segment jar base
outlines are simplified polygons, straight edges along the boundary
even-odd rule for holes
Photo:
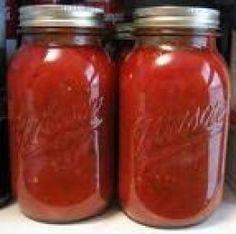
[[[155,225],[153,222],[148,222],[150,223],[141,220],[132,215],[124,209],[122,209],[123,212],[128,218],[137,223],[144,226],[149,227],[161,229],[176,229],[191,228],[191,227],[199,225],[203,223],[207,220],[208,220],[212,213],[214,213],[214,211],[210,213],[210,214],[206,216],[201,219],[199,219],[196,221],[194,221],[189,223],[169,224],[171,223],[162,224],[157,222]]]
[[[97,211],[93,214],[86,216],[78,218],[74,218],[65,220],[58,220],[38,218],[34,216],[33,216],[26,212],[22,209],[20,209],[21,213],[27,217],[28,218],[35,221],[40,223],[51,224],[68,224],[72,224],[80,222],[83,222],[94,218],[102,215],[108,210],[109,206],[109,204],[105,207],[104,207]]]

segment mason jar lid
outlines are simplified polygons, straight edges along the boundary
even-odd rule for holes
[[[160,7],[155,7],[137,8],[134,13],[134,25],[136,28],[143,27],[157,27],[164,28],[162,27],[177,28],[195,28],[202,29],[200,28],[209,29],[219,29],[219,17],[220,15],[218,10],[213,9],[209,8],[189,7],[184,7],[162,6]]]
[[[96,27],[100,28],[104,27],[104,11],[99,8],[82,6],[68,5],[35,5],[31,6],[20,7],[19,13],[20,11],[20,27]]]

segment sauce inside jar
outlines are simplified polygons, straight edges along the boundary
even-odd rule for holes
[[[124,60],[121,68],[120,87],[120,120],[121,131],[120,136],[121,143],[120,156],[120,199],[124,210],[130,217],[139,222],[153,226],[163,226],[168,227],[192,225],[205,219],[214,211],[221,199],[223,190],[225,155],[228,126],[229,104],[229,83],[227,70],[216,48],[214,31],[196,29],[191,17],[203,17],[202,23],[207,27],[218,27],[203,21],[205,13],[215,18],[218,11],[205,9],[191,9],[179,7],[156,7],[137,10],[135,22],[136,27],[137,43],[135,47]],[[172,27],[181,16],[186,16],[186,21],[182,21],[181,27]],[[191,25],[193,29],[189,29]]]
[[[23,28],[23,44],[12,61],[8,75],[11,146],[13,169],[13,179],[16,193],[22,211],[31,218],[46,222],[61,223],[70,222],[90,217],[103,211],[109,204],[112,192],[111,162],[112,158],[112,139],[111,134],[113,98],[113,67],[109,58],[101,46],[100,26],[101,13],[93,8],[56,6],[36,6],[21,8],[21,14],[30,16],[33,20],[25,22],[23,17],[21,24]],[[72,18],[70,22],[74,22],[78,27],[61,27],[57,24],[53,27],[46,27],[52,23],[47,16],[60,11],[60,21],[57,17],[53,22],[57,21],[67,23],[63,15],[71,14]],[[86,24],[80,27],[80,19],[73,15],[79,15],[86,10],[88,21],[84,20]],[[40,28],[35,27],[42,23],[36,16],[38,12],[43,22]],[[93,24],[91,29],[91,17]]]

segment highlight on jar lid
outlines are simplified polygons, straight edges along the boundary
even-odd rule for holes
[[[93,7],[73,5],[58,5],[37,5],[21,7],[19,11],[20,15],[20,27],[89,27],[104,28],[104,12],[102,9]]]
[[[195,28],[202,29],[200,28],[209,29],[219,29],[219,18],[220,14],[218,10],[213,9],[209,8],[189,7],[184,7],[162,6],[160,7],[155,7],[137,8],[134,13],[134,25],[136,28],[143,27],[157,27],[164,28],[162,27],[177,28]]]

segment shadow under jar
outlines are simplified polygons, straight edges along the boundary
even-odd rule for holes
[[[109,58],[101,46],[101,31],[103,27],[103,14],[101,10],[94,8],[57,5],[33,6],[20,8],[20,19],[23,36],[23,44],[14,57],[9,69],[8,80],[10,128],[10,138],[14,189],[22,211],[28,216],[36,220],[55,223],[62,223],[76,221],[96,215],[103,211],[109,204],[112,192],[112,176],[111,163],[112,139],[111,135],[113,95],[113,67]]]
[[[227,70],[217,50],[215,41],[219,15],[216,10],[201,8],[175,7],[154,7],[152,8],[142,8],[135,11],[135,19],[134,23],[137,40],[136,46],[123,62],[121,69],[120,86],[120,124],[121,128],[120,135],[121,146],[120,153],[120,178],[119,189],[121,205],[127,215],[138,222],[148,225],[160,227],[177,227],[193,225],[204,220],[214,211],[221,201],[223,189],[226,147],[228,127],[229,103],[229,79]]]

